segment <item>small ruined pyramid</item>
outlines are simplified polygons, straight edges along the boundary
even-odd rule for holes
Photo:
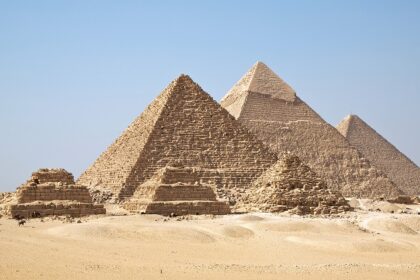
[[[395,182],[400,189],[407,195],[420,195],[420,170],[417,165],[384,138],[371,127],[356,115],[348,115],[337,127],[337,129],[344,137],[376,166],[385,172],[388,177]]]
[[[196,167],[202,170],[203,182],[216,185],[218,189],[218,195],[223,198],[228,198],[232,204],[249,184],[277,160],[277,156],[271,152],[244,127],[235,120],[232,116],[186,75],[182,75],[171,83],[122,134],[79,178],[78,183],[86,185],[95,190],[112,193],[113,197],[122,200],[129,198],[142,183],[149,179],[161,168],[180,165],[187,167]]]
[[[246,208],[267,212],[277,212],[290,211],[297,214],[336,214],[351,210],[344,197],[337,191],[331,190],[321,178],[307,166],[302,163],[298,157],[287,155],[262,174],[247,191],[248,196]]]
[[[281,155],[289,152],[297,156],[314,170],[332,189],[340,191],[343,195],[370,198],[393,198],[401,193],[392,181],[382,172],[374,167],[353,147],[347,141],[337,130],[326,122],[312,109],[296,95],[295,91],[263,63],[257,62],[234,86],[221,101],[221,105],[225,108],[270,148],[274,152]]]
[[[148,180],[139,187],[128,201],[124,203],[124,208],[131,211],[149,214],[158,214],[167,216],[172,215],[193,215],[204,214],[221,215],[231,213],[228,201],[221,201],[217,199],[215,191],[216,187],[201,182],[202,173],[199,169],[188,167],[168,167],[158,170],[152,178]]]

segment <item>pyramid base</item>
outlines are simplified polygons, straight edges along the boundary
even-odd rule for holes
[[[185,215],[201,215],[205,214],[216,215],[222,215],[230,213],[230,208],[228,202],[218,201],[154,201],[147,204],[137,203],[133,202],[124,204],[124,208],[133,212],[140,212],[146,214],[157,214],[165,216],[169,216],[174,215],[178,216]]]
[[[44,203],[46,202],[35,201],[37,202],[18,204],[10,205],[8,211],[9,214],[13,217],[18,215],[25,218],[37,217],[54,216],[59,216],[68,215],[74,217],[79,217],[91,215],[104,214],[106,213],[106,210],[102,204],[82,203],[66,201],[54,202]]]

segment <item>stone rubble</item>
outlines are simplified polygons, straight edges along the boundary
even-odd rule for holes
[[[254,183],[247,191],[247,203],[243,207],[249,211],[276,212],[288,211],[291,213],[301,215],[312,214],[319,215],[337,214],[352,210],[343,196],[339,192],[329,189],[326,183],[321,179],[307,166],[303,164],[297,156],[286,156],[268,170],[259,178]]]

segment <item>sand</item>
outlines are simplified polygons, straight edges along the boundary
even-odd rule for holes
[[[308,218],[293,216],[255,213],[242,215],[230,215],[221,217],[193,216],[188,220],[170,219],[155,215],[99,216],[80,219],[83,223],[68,223],[58,220],[47,219],[43,222],[39,219],[30,220],[25,226],[18,227],[16,221],[3,217],[0,221],[0,279],[222,279],[419,279],[420,267],[420,215],[361,211],[338,218]]]

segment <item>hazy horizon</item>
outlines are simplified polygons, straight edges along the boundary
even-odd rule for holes
[[[12,191],[27,180],[33,171],[43,167],[68,169],[77,178],[120,134],[170,82],[182,73],[187,74],[218,102],[256,61],[264,62],[293,88],[301,98],[334,127],[347,115],[355,113],[418,165],[420,164],[419,94],[420,82],[420,1],[357,1],[347,2],[327,1],[268,1],[257,3],[250,1],[173,2],[111,1],[76,1],[68,2],[48,1],[0,1],[0,95],[0,136],[0,191]]]

